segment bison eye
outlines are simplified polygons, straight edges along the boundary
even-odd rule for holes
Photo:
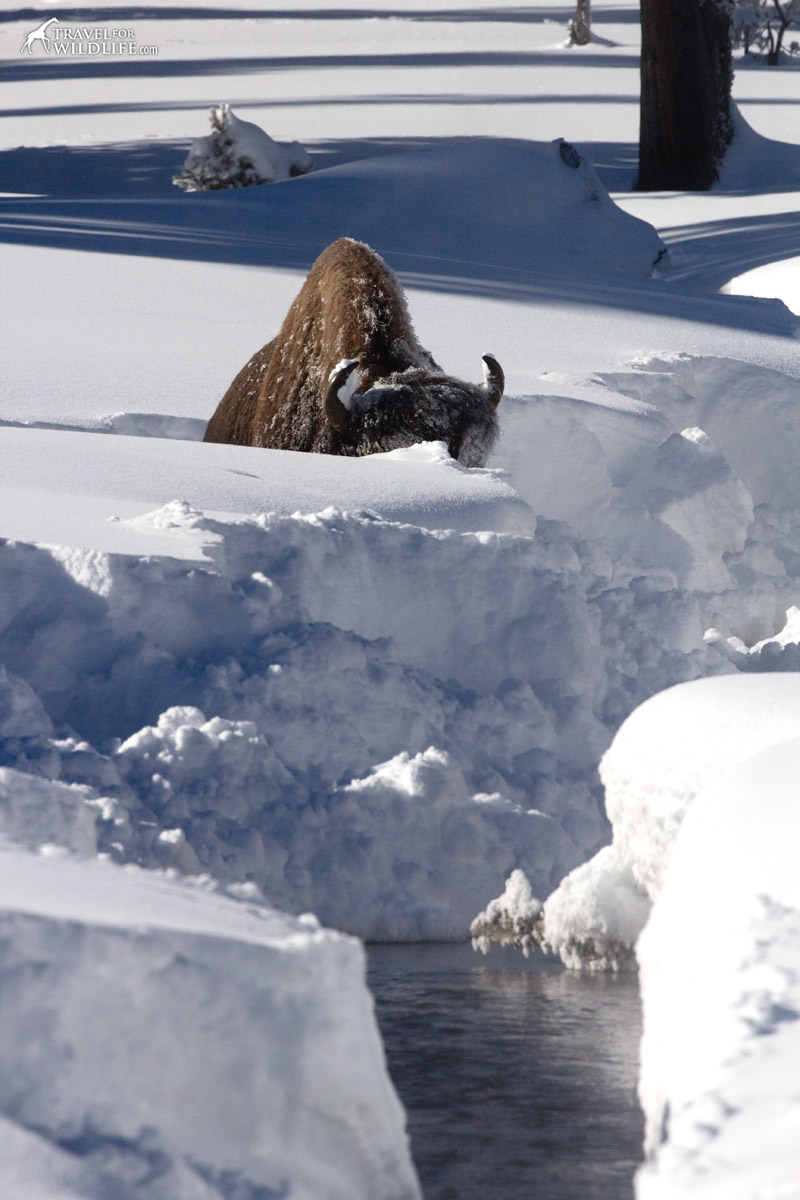
[[[323,409],[327,421],[335,430],[342,431],[347,428],[350,418],[350,404],[354,391],[358,385],[359,379],[356,369],[358,365],[358,359],[345,359],[338,363],[330,373],[328,389],[324,401]]]

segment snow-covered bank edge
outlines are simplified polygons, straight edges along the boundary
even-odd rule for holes
[[[644,1017],[640,1096],[645,1115],[647,1162],[636,1177],[639,1200],[751,1200],[754,1195],[797,1195],[796,1064],[800,1046],[800,896],[796,857],[800,812],[796,796],[800,765],[800,673],[787,673],[702,679],[666,690],[639,707],[623,725],[600,765],[614,841],[567,877],[542,905],[520,871],[510,877],[506,891],[473,921],[473,936],[481,949],[491,940],[555,951],[569,967],[617,969],[639,963]]]
[[[190,533],[203,537],[208,565],[79,550],[0,544],[9,591],[0,632],[0,657],[31,694],[17,701],[33,716],[26,742],[21,715],[0,761],[16,769],[82,785],[119,804],[118,820],[105,826],[103,848],[124,860],[257,883],[272,901],[294,912],[315,911],[325,923],[372,938],[461,939],[479,900],[488,901],[514,867],[522,868],[542,895],[607,840],[608,828],[597,799],[596,763],[626,709],[654,685],[732,668],[703,638],[703,623],[695,599],[655,572],[651,588],[616,581],[607,556],[555,521],[538,520],[531,536],[429,530],[331,510],[311,516],[216,519],[177,503],[151,517],[166,550]],[[453,579],[470,581],[452,621]]]
[[[171,875],[74,857],[62,851],[32,852],[2,838],[0,842],[0,1141],[15,1167],[2,1186],[8,1200],[85,1195],[144,1200],[213,1200],[290,1195],[301,1200],[418,1200],[420,1195],[409,1153],[403,1113],[388,1077],[365,974],[363,949],[351,938],[322,929],[313,917],[293,919],[265,906],[252,889],[235,898],[216,891],[208,880],[190,885]],[[65,789],[40,783],[33,797],[41,814],[49,790],[52,807],[62,809]]]
[[[646,1119],[647,1162],[637,1175],[637,1200],[750,1200],[755,1196],[798,1196],[797,1065],[800,1054],[800,888],[796,851],[800,827],[797,786],[800,775],[800,740],[794,740],[778,742],[725,770],[725,766],[696,796],[681,826],[658,900],[637,946],[644,1012],[640,1096]]]

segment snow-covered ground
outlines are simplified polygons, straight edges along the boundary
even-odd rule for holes
[[[0,151],[4,383],[0,422],[0,773],[4,834],[30,847],[49,842],[128,863],[253,886],[295,918],[272,917],[280,945],[308,909],[335,928],[373,938],[461,938],[514,869],[583,932],[613,896],[630,943],[654,897],[638,842],[653,796],[607,815],[597,765],[625,718],[676,684],[723,688],[744,672],[795,669],[800,661],[800,347],[797,291],[784,261],[800,256],[800,135],[795,67],[743,66],[736,75],[737,133],[719,186],[706,195],[632,193],[638,124],[638,8],[595,0],[593,44],[565,48],[571,5],[400,0],[388,11],[361,0],[263,11],[236,3],[97,7],[79,0],[67,10],[50,3],[2,14],[3,97]],[[355,461],[200,443],[205,423],[243,362],[276,332],[314,257],[341,234],[370,242],[402,279],[420,340],[449,372],[478,381],[481,353],[494,352],[506,372],[501,441],[488,470],[464,470],[436,443]],[[119,867],[102,868],[118,920],[111,936],[98,913],[72,912],[73,886],[30,897],[39,869],[93,879],[94,865],[9,851],[5,903],[22,963],[35,949],[51,975],[69,978],[79,1023],[95,954],[118,969],[136,995],[163,935],[141,947]],[[64,1114],[43,1098],[31,1117],[10,1090],[1,1104],[10,1156],[44,1194],[96,1195],[128,1178],[123,1158],[145,1153],[122,1106]],[[184,194],[171,181],[220,102],[282,144],[299,142],[313,157],[312,173],[269,185]],[[353,1104],[377,1115],[364,1134],[383,1166],[359,1159],[341,1194],[414,1195],[415,1182],[373,1034]],[[237,1195],[235,1187],[281,1186],[252,1166],[269,1152],[254,1139],[228,1159],[199,1159],[157,1110],[157,1154],[206,1182],[130,1183],[142,1200]],[[340,989],[367,1005],[359,956],[346,939],[307,931],[309,996],[266,981],[277,999],[345,1019]],[[61,54],[54,44],[95,30],[131,29],[138,54]],[[232,897],[220,937],[246,995],[253,961]],[[257,1087],[287,1086],[287,1121],[317,1100],[274,1058]],[[187,1046],[233,1019],[223,997],[211,1015],[187,1018]],[[67,1088],[91,1102],[95,1076],[81,1055]],[[50,47],[19,51],[29,33],[55,15]],[[104,1156],[116,1137],[126,1146],[98,1182],[94,1136]],[[342,973],[311,983],[323,942]],[[197,906],[220,904],[218,894],[169,882]],[[2,1071],[29,1087],[9,1038]],[[292,1159],[283,1175],[299,1197],[310,1185]],[[218,970],[190,952],[185,973]],[[66,1119],[85,1124],[80,1158]],[[318,1052],[333,1062],[341,1052],[332,1033]],[[331,1156],[346,1155],[346,1135],[330,1133]],[[664,779],[680,750],[664,746]],[[142,1095],[157,1083],[141,1063]],[[23,988],[6,1006],[34,1003]],[[24,1172],[18,1194],[37,1196]]]

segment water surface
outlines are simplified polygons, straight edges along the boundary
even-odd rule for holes
[[[636,1098],[641,1025],[638,984],[635,976],[568,972],[552,961],[494,948],[486,958],[461,945],[376,945],[368,947],[369,976],[392,1079],[408,1114],[412,1148],[426,1200],[632,1200],[632,1177],[642,1157],[643,1122]]]

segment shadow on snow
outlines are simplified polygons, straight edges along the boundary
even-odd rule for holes
[[[431,22],[540,24],[546,21],[567,23],[574,15],[574,4],[570,2],[548,8],[512,6],[488,6],[482,9],[428,9],[414,12],[390,7],[321,9],[298,4],[290,8],[203,8],[175,5],[132,5],[126,8],[93,6],[90,10],[65,6],[47,10],[62,21],[84,22],[89,18],[94,22],[114,22],[117,26],[134,21],[165,20],[279,20],[348,21],[380,19]],[[639,18],[635,8],[602,8],[591,15],[593,25],[606,23],[621,24],[637,23]],[[34,22],[41,19],[41,10],[37,8],[20,8],[0,14],[0,22]]]
[[[265,109],[275,108],[284,109],[309,107],[421,105],[486,106],[558,104],[638,104],[638,99],[632,95],[575,93],[567,94],[541,93],[530,94],[518,93],[496,94],[486,93],[400,93],[384,95],[362,93],[350,95],[317,96],[287,99],[229,99],[230,106],[237,111],[248,108]],[[26,117],[187,110],[203,110],[218,102],[215,96],[206,99],[176,100],[121,101],[0,109],[0,117]],[[774,103],[797,103],[787,100]]]
[[[178,198],[171,181],[187,154],[192,137],[121,143],[34,147],[22,146],[0,152],[0,191],[30,196],[89,198]],[[412,151],[447,143],[447,138],[421,137],[374,138],[310,141],[304,143],[314,159],[314,171],[395,153]],[[637,170],[639,149],[631,143],[580,143],[609,191],[625,191],[630,189]],[[205,122],[197,122],[196,136],[206,135]],[[205,109],[206,105],[192,104],[192,108]],[[234,109],[248,107],[234,103]],[[396,100],[405,103],[405,96]]]
[[[495,139],[388,139],[322,143],[315,149],[318,165],[334,167],[285,183],[245,189],[184,195],[172,186],[170,179],[184,157],[188,141],[141,142],[111,146],[20,148],[0,155],[0,188],[42,192],[0,199],[0,242],[307,271],[318,252],[340,235],[363,239],[386,257],[406,285],[446,292],[531,303],[607,306],[781,334],[794,333],[799,322],[780,304],[747,298],[697,294],[699,289],[715,289],[748,268],[800,253],[800,213],[718,222],[710,226],[673,231],[668,238],[676,261],[670,282],[604,274],[593,278],[590,260],[583,274],[542,270],[521,229],[511,237],[490,188],[483,204],[478,190],[474,222],[453,221],[447,189],[433,196],[427,185],[417,188],[408,172],[416,150],[424,154],[465,143],[474,163]],[[610,189],[628,187],[636,165],[636,147],[628,144],[582,145]],[[380,161],[389,154],[398,155],[395,165],[384,171]],[[358,160],[375,160],[364,172]],[[515,154],[526,144],[509,142]]]
[[[559,46],[552,50],[488,51],[441,51],[349,54],[264,56],[175,60],[155,57],[127,59],[95,57],[87,54],[62,58],[34,58],[3,63],[1,79],[5,82],[36,82],[40,80],[62,80],[88,77],[96,78],[220,76],[228,74],[309,70],[341,70],[407,68],[424,68],[529,67],[558,65],[565,52]],[[638,55],[581,52],[574,60],[575,65],[638,69]]]

